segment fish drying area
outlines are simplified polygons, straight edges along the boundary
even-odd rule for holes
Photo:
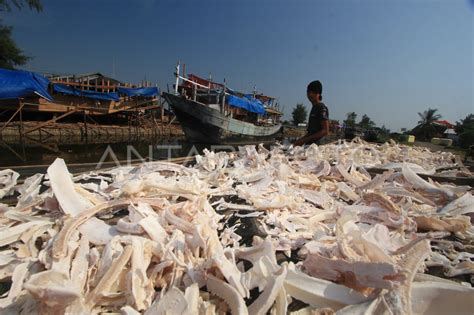
[[[236,152],[216,152],[205,149],[198,155],[165,161],[135,162],[121,167],[105,164],[101,170],[85,170],[57,159],[41,173],[20,176],[18,169],[0,171],[0,271],[1,290],[0,309],[2,313],[31,313],[212,314],[471,314],[474,308],[474,230],[472,223],[474,217],[473,172],[451,152],[433,152],[425,148],[394,143],[373,144],[357,139],[319,146],[299,147],[276,145],[271,148],[252,145],[240,146]]]

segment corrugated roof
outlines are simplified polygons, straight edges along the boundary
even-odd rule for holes
[[[449,128],[445,130],[444,133],[445,134],[456,134],[455,130],[450,128]]]

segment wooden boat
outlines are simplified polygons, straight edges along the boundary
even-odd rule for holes
[[[228,89],[225,84],[220,84],[191,75],[186,77],[179,75],[179,64],[176,73],[175,93],[163,93],[163,97],[168,102],[178,119],[188,141],[195,143],[220,144],[272,142],[279,135],[282,126],[279,121],[282,114],[274,104],[275,98],[257,94],[247,95]]]
[[[12,70],[0,69],[0,81],[4,92],[0,94],[0,111],[15,111],[20,108],[25,113],[31,112],[33,117],[40,115],[45,117],[56,116],[63,114],[76,114],[82,117],[83,113],[93,116],[107,116],[111,114],[124,114],[140,110],[148,110],[160,108],[159,90],[149,82],[144,81],[139,85],[133,85],[129,83],[124,83],[112,78],[105,76],[99,72],[79,75],[64,75],[42,74],[20,70]],[[7,82],[8,86],[3,86]]]

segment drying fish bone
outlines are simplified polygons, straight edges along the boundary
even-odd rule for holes
[[[15,192],[20,193],[16,206],[0,205],[0,282],[12,282],[0,300],[0,313],[36,313],[97,314],[101,313],[144,314],[275,314],[315,312],[321,314],[443,314],[451,312],[472,313],[474,261],[473,195],[470,187],[425,180],[427,174],[441,175],[460,168],[454,154],[447,152],[432,152],[424,148],[401,145],[396,143],[370,144],[357,138],[350,142],[342,141],[322,146],[297,147],[277,145],[269,149],[259,146],[243,146],[236,152],[214,152],[206,150],[190,165],[179,165],[161,161],[92,172],[72,177],[64,161],[58,158],[48,169],[47,176],[36,174],[17,186],[18,174],[11,170],[0,171],[0,201]],[[463,168],[463,176],[473,176]]]

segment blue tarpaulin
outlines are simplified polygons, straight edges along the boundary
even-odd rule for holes
[[[119,100],[119,96],[117,92],[105,93],[98,92],[92,91],[82,90],[69,86],[62,84],[54,84],[53,89],[54,87],[54,91],[61,93],[72,95],[85,97],[95,99],[104,100],[117,101]]]
[[[263,105],[260,101],[254,99],[252,100],[247,98],[243,98],[233,95],[229,95],[227,96],[226,97],[226,102],[231,106],[242,108],[247,110],[248,111],[256,113],[260,115],[264,115],[266,113],[265,109]]]
[[[0,69],[0,99],[13,99],[28,96],[32,94],[36,94],[52,102],[52,98],[48,91],[49,80],[42,75],[32,72],[20,70],[14,70]]]
[[[140,96],[151,97],[159,95],[159,91],[157,87],[152,87],[132,88],[118,87],[118,93],[129,96]]]
[[[244,94],[245,97],[251,100],[256,100],[254,101],[262,102],[263,105],[263,102],[261,100],[254,97],[253,94]],[[267,105],[269,105],[271,108],[273,105],[273,103],[274,99],[272,98],[268,98],[266,106]]]

